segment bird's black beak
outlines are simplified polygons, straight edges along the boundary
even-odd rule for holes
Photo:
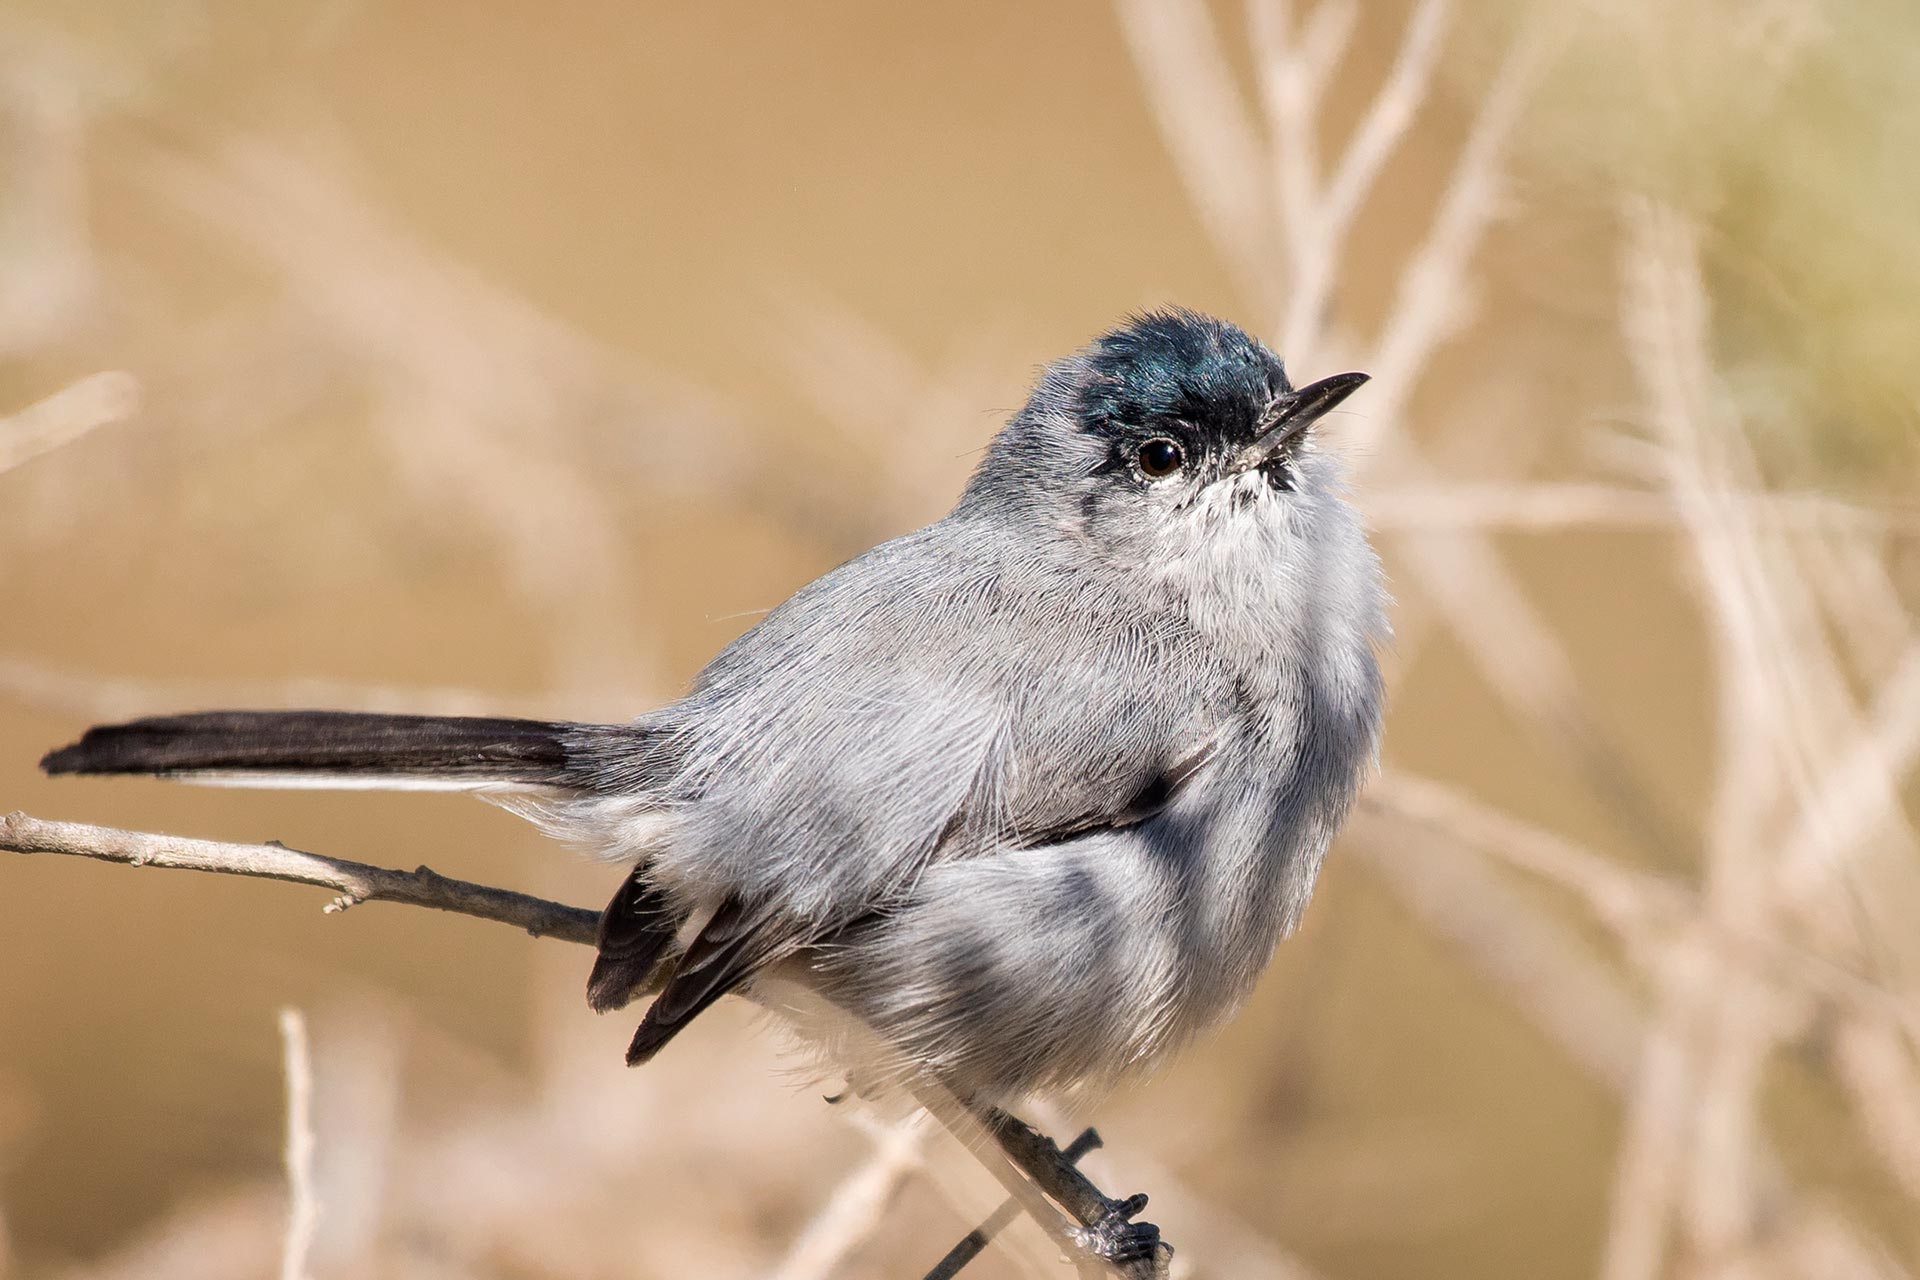
[[[1334,375],[1295,390],[1277,401],[1273,415],[1261,434],[1237,456],[1230,470],[1234,475],[1261,466],[1276,456],[1301,434],[1370,379],[1368,374],[1357,372]]]

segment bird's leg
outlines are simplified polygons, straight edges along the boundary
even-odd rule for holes
[[[1119,1200],[1108,1198],[1051,1140],[1013,1115],[994,1107],[969,1108],[1010,1161],[1080,1224],[1068,1233],[1073,1242],[1131,1280],[1157,1280],[1167,1275],[1173,1248],[1160,1239],[1157,1225],[1132,1221],[1146,1206],[1148,1197],[1141,1193]]]

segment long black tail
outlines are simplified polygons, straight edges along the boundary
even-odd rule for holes
[[[404,715],[305,710],[299,711],[220,711],[151,718],[89,729],[78,742],[47,754],[40,765],[49,774],[146,774],[228,784],[293,787],[312,786],[462,789],[504,785],[575,787],[585,782],[577,748],[613,727],[502,718]]]

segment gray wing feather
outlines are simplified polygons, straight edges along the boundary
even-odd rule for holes
[[[1036,562],[1031,548],[993,546],[988,532],[963,554],[924,531],[887,544],[812,583],[716,657],[686,698],[641,722],[647,733],[675,747],[678,770],[663,799],[675,814],[673,839],[654,856],[645,873],[692,904],[724,885],[728,901],[680,963],[636,1039],[635,1053],[650,1054],[713,999],[767,965],[906,898],[920,870],[937,860],[986,856],[1140,821],[1165,805],[1204,763],[1232,687],[1191,634],[1164,617],[1144,623],[1134,602],[1102,593],[1086,575]],[[1115,670],[1145,677],[1115,680]]]

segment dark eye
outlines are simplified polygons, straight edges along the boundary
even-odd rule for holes
[[[1139,467],[1145,475],[1155,478],[1162,478],[1172,474],[1185,463],[1184,452],[1178,442],[1160,436],[1141,444],[1137,457]]]

